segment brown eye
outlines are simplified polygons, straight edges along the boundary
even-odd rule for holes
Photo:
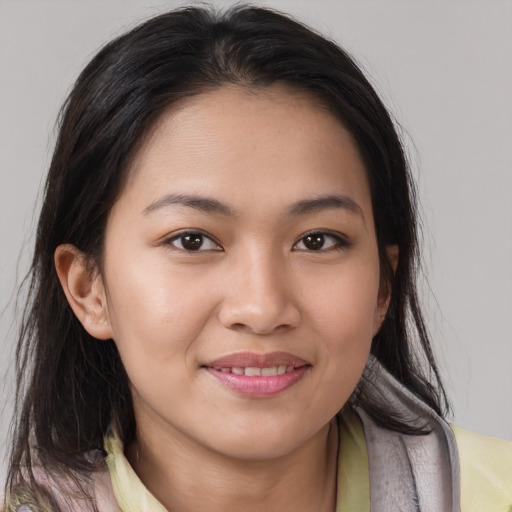
[[[209,237],[199,232],[185,232],[171,238],[165,243],[175,248],[187,252],[196,252],[212,250],[219,251],[223,249]]]
[[[193,234],[191,235],[186,235],[181,237],[181,243],[182,247],[186,250],[193,251],[199,250],[203,244],[203,236],[199,234]]]
[[[318,231],[320,232],[311,232],[302,237],[294,246],[294,250],[307,251],[325,252],[330,250],[343,249],[350,247],[351,243],[342,237],[331,233]]]
[[[312,234],[307,236],[303,238],[303,243],[306,249],[315,251],[323,248],[325,242],[325,238],[323,234],[318,233]]]

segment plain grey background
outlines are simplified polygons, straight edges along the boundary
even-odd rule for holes
[[[444,379],[454,406],[454,421],[465,428],[512,440],[512,223],[512,2],[508,0],[298,0],[258,2],[293,14],[343,45],[358,59],[402,128],[420,193],[424,236],[424,269],[427,277],[420,276],[426,314]],[[14,305],[13,292],[28,268],[39,196],[54,142],[54,124],[58,110],[78,73],[101,45],[143,19],[183,3],[145,0],[0,0],[0,306],[1,374],[0,399],[0,477],[6,469],[3,460],[13,392]],[[212,3],[223,7],[233,2],[225,1]]]

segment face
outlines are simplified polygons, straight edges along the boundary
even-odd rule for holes
[[[134,161],[127,184],[111,212],[107,226],[102,277],[109,326],[130,380],[138,425],[154,435],[172,436],[238,459],[267,459],[290,453],[320,432],[346,402],[359,381],[369,354],[371,341],[382,321],[385,305],[379,296],[379,262],[369,188],[362,159],[349,133],[340,122],[312,99],[281,87],[273,86],[257,93],[229,86],[191,98],[163,116]]]

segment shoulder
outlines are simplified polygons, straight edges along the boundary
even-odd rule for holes
[[[460,462],[461,480],[461,512],[512,512],[512,442],[485,436],[451,425],[457,442]]]

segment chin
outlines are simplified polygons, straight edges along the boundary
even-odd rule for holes
[[[262,424],[255,423],[253,428],[248,428],[243,430],[224,432],[225,435],[214,440],[210,445],[213,450],[235,460],[257,462],[275,460],[281,457],[288,455],[304,445],[309,439],[322,430],[322,426],[309,435],[303,428],[299,430],[283,425],[279,426],[275,425],[271,428]],[[298,423],[302,428],[302,423]]]
[[[261,462],[274,460],[287,455],[300,445],[300,440],[296,443],[291,443],[289,438],[285,444],[274,438],[269,440],[264,437],[255,438],[253,437],[250,439],[238,440],[238,441],[231,439],[227,446],[218,446],[217,450],[230,459],[246,462]]]

